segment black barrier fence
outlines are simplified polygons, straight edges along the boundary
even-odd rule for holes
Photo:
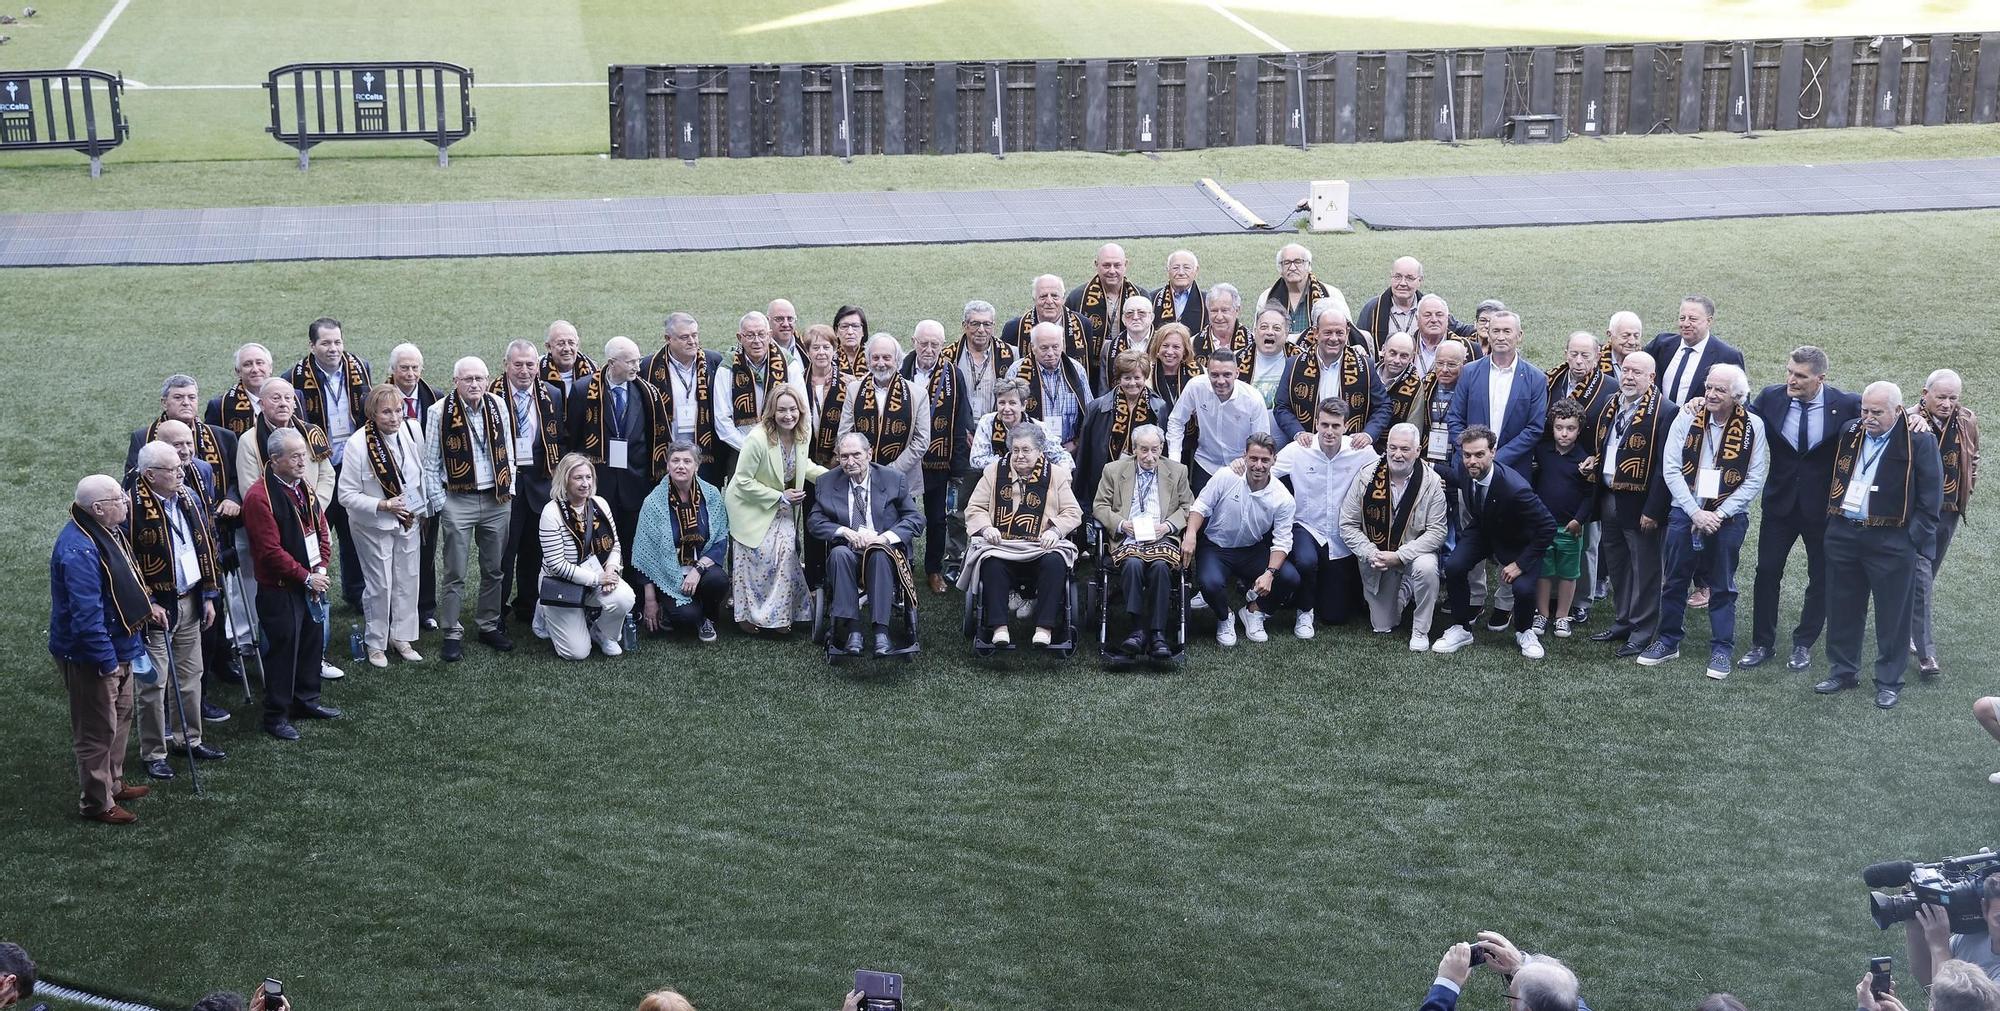
[[[73,150],[89,156],[91,177],[101,176],[101,156],[129,138],[129,125],[120,107],[124,85],[121,76],[93,69],[0,71],[0,151]]]
[[[474,72],[459,65],[433,61],[382,61],[374,62],[331,62],[290,64],[271,71],[264,85],[270,101],[270,135],[299,151],[299,169],[309,169],[309,150],[321,142],[347,140],[423,140],[436,146],[439,166],[449,165],[448,146],[472,133],[477,122],[470,98]]]
[[[1804,39],[1474,49],[1195,56],[1180,58],[748,65],[614,65],[609,68],[610,153],[622,158],[730,157],[1042,151],[1140,152],[1258,144],[1304,144],[1510,137],[1519,120],[1536,119],[1553,128],[1553,137],[1995,122],[2000,83],[1999,32],[1912,37]]]

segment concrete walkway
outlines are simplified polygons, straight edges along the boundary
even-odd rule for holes
[[[329,259],[377,259],[615,252],[664,252],[882,244],[1129,238],[1243,233],[1244,227],[1191,181],[1190,185],[941,192],[862,192],[388,205],[362,205],[0,215],[0,266],[192,264]],[[1447,229],[2000,207],[2000,158],[1484,176],[1452,176],[1354,181],[1351,193],[1352,214],[1373,229]],[[1305,181],[1228,184],[1229,193],[1274,226],[1284,222],[1307,190]]]

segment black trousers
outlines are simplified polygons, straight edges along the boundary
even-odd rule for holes
[[[354,610],[359,611],[365,587],[357,550],[352,538],[346,509],[335,498],[327,507],[325,512],[337,549],[339,560],[339,580],[342,599]],[[336,482],[345,462],[344,457],[341,465],[336,467]]]
[[[1011,615],[1008,605],[1008,592],[1018,589],[1026,591],[1031,588],[1034,595],[1034,622],[1036,627],[1058,630],[1064,625],[1069,569],[1060,555],[1051,552],[1031,561],[1008,561],[997,558],[987,558],[981,561],[980,577],[984,626],[991,628],[1006,624]]]
[[[1479,611],[1470,604],[1469,574],[1490,559],[1500,561],[1476,527],[1460,530],[1456,545],[1444,560],[1441,573],[1445,586],[1448,623],[1470,626]],[[1519,575],[1511,584],[1516,602],[1511,621],[1512,631],[1519,632],[1529,630],[1536,612],[1533,606],[1542,559],[1538,556],[1522,569]]]
[[[828,614],[834,621],[855,621],[861,617],[859,606],[861,555],[843,540],[834,542],[825,554],[825,567],[829,599]],[[867,584],[874,589],[869,598],[869,622],[874,625],[889,625],[893,611],[894,587],[897,579],[893,564],[887,553],[879,551],[866,552]]]
[[[1905,527],[1858,527],[1843,518],[1829,518],[1825,541],[1828,571],[1834,578],[1828,595],[1830,625],[1825,648],[1832,676],[1849,681],[1858,680],[1863,638],[1872,596],[1876,636],[1874,680],[1878,688],[1900,689],[1907,664],[1912,621],[1913,593],[1917,554]]]
[[[513,499],[501,577],[502,622],[509,611],[522,620],[531,620],[538,599],[542,560],[539,530],[541,509],[547,502],[546,497],[536,497],[517,495]],[[620,540],[629,558],[630,540]],[[614,527],[620,526],[614,517]]]
[[[1119,574],[1125,609],[1130,616],[1135,629],[1143,629],[1156,634],[1164,633],[1168,623],[1174,616],[1170,613],[1175,579],[1173,567],[1163,560],[1147,561],[1134,557],[1120,563]]]
[[[721,565],[716,565],[702,572],[690,602],[683,604],[674,603],[664,590],[655,589],[660,605],[660,617],[664,630],[669,629],[694,632],[704,620],[714,620],[720,617],[723,603],[730,591],[730,578]],[[643,588],[640,592],[643,601]]]
[[[642,475],[629,470],[600,466],[597,470],[600,495],[604,498],[611,511],[613,520],[625,557],[629,558],[634,544],[638,518],[646,498],[654,488]],[[643,602],[645,579],[635,566],[627,565],[624,570],[624,578]],[[538,580],[531,592],[538,594]],[[535,522],[537,541],[539,517]]]
[[[287,720],[295,709],[319,704],[321,693],[321,667],[324,645],[324,626],[312,617],[303,587],[278,587],[262,584],[257,595],[257,611],[267,644],[263,662],[265,687],[263,718],[266,726]]]
[[[1303,526],[1294,525],[1292,548],[1288,560],[1299,572],[1300,586],[1291,603],[1303,610],[1312,610],[1316,625],[1343,625],[1348,622],[1354,602],[1361,599],[1360,579],[1357,561],[1352,555],[1342,558],[1332,558],[1328,552],[1331,545],[1321,546]]]
[[[434,619],[436,610],[436,572],[438,529],[438,517],[432,516],[422,519],[420,570],[419,609],[420,621]]]
[[[1826,592],[1824,542],[1829,518],[1822,512],[1811,517],[1765,511],[1760,520],[1753,598],[1752,647],[1774,648],[1782,582],[1792,548],[1803,539],[1807,558],[1807,584],[1799,620],[1791,634],[1791,645],[1809,647],[1818,641],[1826,622]]]
[[[947,503],[952,477],[947,470],[924,470],[925,484],[922,503],[925,519],[923,570],[925,574],[942,574],[944,567],[949,530]]]

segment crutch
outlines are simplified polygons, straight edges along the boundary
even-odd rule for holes
[[[254,654],[257,660],[259,680],[267,680],[263,666],[263,637],[239,567],[226,573],[225,580],[234,580],[228,591],[231,599],[241,606],[251,638],[247,645],[240,642],[239,630],[235,628],[234,606],[225,606],[225,616],[230,626],[228,632],[244,672],[241,684],[246,704],[253,701],[249,683],[250,658]]]
[[[198,762],[193,753],[193,744],[189,736],[187,719],[178,680],[174,636],[175,611],[169,609],[163,651],[166,658],[166,692],[172,701],[180,729],[180,743],[188,758],[188,767],[195,794],[199,797],[202,793],[199,779]]]

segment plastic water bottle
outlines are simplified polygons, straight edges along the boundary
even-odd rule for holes
[[[624,626],[622,636],[622,645],[624,650],[628,652],[636,650],[639,641],[637,621],[635,615],[628,613]]]
[[[359,625],[352,625],[349,642],[351,655],[354,660],[359,661],[364,659],[365,649],[363,633]]]
[[[155,683],[158,679],[157,673],[150,658],[149,651],[142,649],[131,663],[131,671],[134,678],[148,685]]]

